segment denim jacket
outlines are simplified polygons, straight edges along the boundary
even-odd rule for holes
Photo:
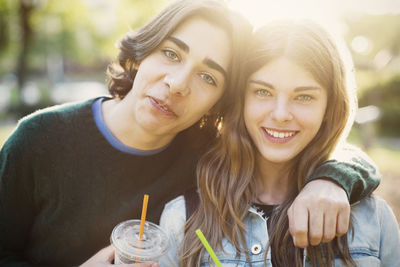
[[[352,257],[359,267],[364,267],[385,266],[389,267],[400,266],[400,238],[399,227],[395,217],[391,209],[384,200],[376,196],[370,196],[352,206],[352,219],[354,238],[352,238],[352,230],[348,232],[349,249]],[[268,242],[268,233],[266,220],[253,208],[251,207],[244,221],[247,229],[246,238],[248,248],[251,262],[253,267],[268,266],[272,266],[270,250],[267,251],[266,266],[264,262],[266,245]],[[183,238],[183,228],[186,220],[185,207],[185,201],[183,196],[180,196],[175,199],[167,203],[161,216],[160,225],[168,234],[170,239],[171,247],[169,251],[169,255],[177,264],[181,245]],[[243,266],[250,266],[247,262],[244,252],[237,259],[235,247],[224,238],[222,242],[223,247],[223,251],[214,251],[224,267]],[[214,266],[212,261],[207,252],[206,252],[203,258],[201,266]],[[335,267],[346,265],[339,259],[335,259]],[[304,266],[312,266],[306,255],[304,257]]]

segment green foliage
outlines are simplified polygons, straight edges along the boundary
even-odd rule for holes
[[[382,115],[377,124],[379,127],[379,134],[387,136],[399,136],[400,134],[400,90],[400,75],[397,75],[383,82],[379,82],[367,89],[366,93],[361,97],[359,102],[361,106],[371,105],[375,105],[379,107]]]
[[[366,54],[361,56],[365,57],[369,60],[373,59],[377,53],[383,49],[389,49],[393,54],[398,55],[400,54],[400,15],[396,14],[387,14],[383,15],[374,15],[354,16],[346,19],[346,21],[349,28],[346,40],[350,43],[353,38],[357,36],[365,36],[373,42],[371,50]],[[361,55],[355,55],[357,58]]]
[[[150,17],[154,15],[170,1],[166,0],[147,0],[93,1],[71,0],[67,1],[49,0],[37,0],[35,7],[30,18],[30,23],[33,29],[33,40],[29,52],[28,68],[31,73],[45,74],[49,58],[62,58],[66,66],[78,66],[78,68],[91,68],[104,70],[106,64],[116,56],[117,52],[114,45],[117,40],[131,28],[136,28],[144,24]],[[0,0],[0,75],[15,70],[20,44],[21,31],[19,21],[18,1],[12,0]]]
[[[17,56],[17,50],[19,46],[18,40],[20,39],[19,33],[16,29],[15,24],[16,26],[18,22],[17,11],[18,5],[18,1],[12,0],[0,0],[0,76],[6,73],[11,69],[15,68]]]
[[[400,69],[399,63],[400,51],[400,14],[386,14],[384,15],[373,15],[355,16],[347,19],[347,24],[349,28],[346,37],[347,43],[351,46],[352,39],[359,35],[367,38],[370,42],[370,49],[360,54],[353,51],[353,56],[357,72],[356,76],[358,88],[359,106],[375,105],[379,107],[381,111],[381,118],[376,123],[378,127],[378,133],[385,136],[400,136],[400,105]],[[386,64],[380,66],[376,64],[376,57],[381,51],[386,51],[390,57]]]

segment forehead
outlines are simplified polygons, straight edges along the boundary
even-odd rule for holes
[[[260,80],[271,84],[277,88],[295,88],[301,86],[317,86],[322,88],[315,79],[310,72],[303,67],[292,60],[285,57],[280,57],[267,63],[262,67],[250,76],[250,80]]]
[[[185,43],[189,48],[189,54],[202,60],[207,58],[215,61],[226,69],[230,63],[231,49],[231,45],[230,38],[225,29],[220,26],[209,21],[204,18],[197,16],[184,20],[170,35],[170,36],[178,39]]]

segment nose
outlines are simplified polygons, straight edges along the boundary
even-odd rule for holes
[[[172,94],[183,96],[190,94],[189,82],[190,76],[190,71],[186,70],[178,70],[174,73],[167,74],[164,78],[164,82],[168,85],[171,95]]]
[[[272,111],[271,112],[272,119],[280,123],[287,122],[293,119],[293,116],[290,110],[288,101],[286,99],[282,98],[277,98],[275,102],[275,104]]]

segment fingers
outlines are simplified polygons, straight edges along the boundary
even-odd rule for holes
[[[337,222],[337,214],[334,209],[333,207],[330,211],[332,212],[326,212],[323,216],[324,218],[323,225],[321,225],[322,229],[321,241],[324,243],[329,242],[334,239],[336,235],[336,231],[337,227],[336,228]],[[315,244],[318,245],[321,242],[319,242]],[[314,243],[310,242],[313,244],[314,246]]]
[[[309,243],[314,246],[318,245],[322,240],[324,232],[324,214],[320,211],[322,210],[316,209],[318,210],[310,210],[309,213]]]
[[[132,267],[159,267],[159,265],[157,263],[153,262],[147,262],[145,263],[138,263],[126,265],[120,265],[121,267],[125,266],[129,267],[127,266]]]
[[[97,266],[97,267],[104,266],[109,266],[111,265],[114,258],[114,247],[110,245],[110,246],[104,248],[99,251],[84,263],[80,266],[82,267],[86,267]]]
[[[308,210],[309,218],[308,236],[310,245],[316,246],[321,243],[326,243],[332,241],[336,236],[340,236],[346,234],[349,226],[350,210],[350,206],[345,203],[336,203],[329,201],[323,201],[319,203],[318,207]]]
[[[348,205],[344,205],[340,210],[337,219],[336,236],[340,236],[346,234],[348,230],[349,226],[350,216],[350,205],[346,204]]]
[[[308,183],[299,194],[293,202],[291,206],[288,210],[289,230],[293,238],[295,246],[304,248],[311,244],[315,246],[323,242],[329,242],[336,236],[342,235],[346,233],[349,225],[350,213],[350,207],[346,193],[341,186],[326,179],[318,179]]]
[[[309,216],[307,208],[303,205],[297,206],[294,202],[288,210],[289,224],[289,232],[291,233],[293,240],[295,246],[302,248],[308,247],[308,224]]]
[[[115,250],[113,246],[111,245],[109,246],[104,248],[97,253],[99,259],[104,259],[106,262],[111,263],[114,259],[114,250]]]
[[[114,258],[114,253],[115,249],[111,244],[110,246],[103,248],[92,257],[83,264],[82,263],[81,267],[93,267],[91,266],[102,267],[111,266],[112,262]],[[159,267],[158,263],[152,262],[148,262],[144,263],[124,264],[122,264],[118,266],[125,267]]]

